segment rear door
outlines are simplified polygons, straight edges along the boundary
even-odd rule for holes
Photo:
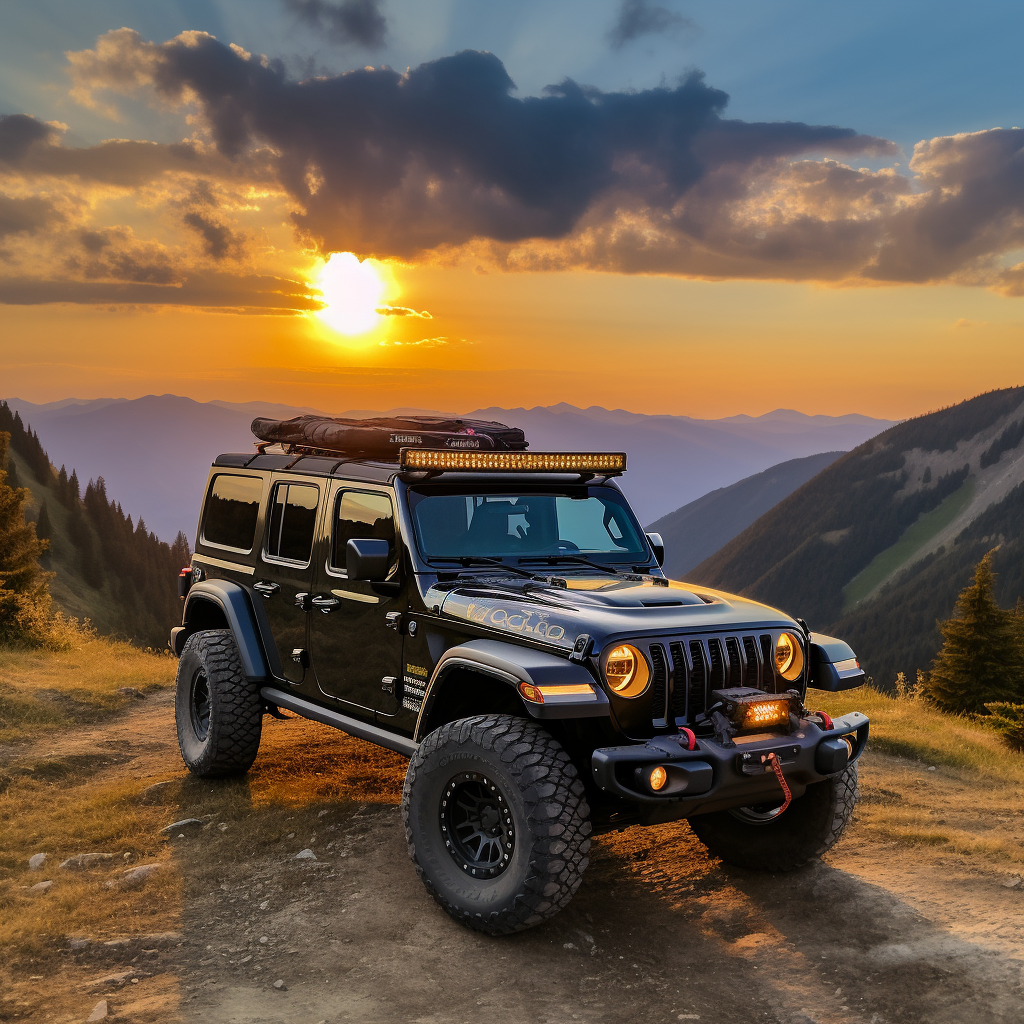
[[[313,608],[310,614],[310,649],[318,686],[325,695],[345,704],[345,712],[364,718],[394,715],[398,709],[395,680],[401,676],[401,633],[387,623],[389,613],[401,613],[406,608],[405,589],[400,578],[394,499],[388,489],[336,482],[330,495],[314,587]],[[383,584],[348,579],[345,569],[345,555],[348,539],[379,538],[389,541],[391,554],[389,580]]]
[[[306,678],[310,661],[308,650],[309,595],[313,573],[312,557],[318,514],[326,489],[326,482],[273,474],[263,536],[253,589],[263,597],[263,605],[279,655],[283,676],[289,683],[302,684]]]

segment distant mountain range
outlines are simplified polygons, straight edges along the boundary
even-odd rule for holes
[[[717,488],[723,487],[782,462],[822,452],[851,449],[893,423],[860,415],[811,416],[783,409],[759,417],[737,416],[713,421],[680,416],[654,416],[596,407],[581,409],[564,404],[548,407],[506,409],[495,407],[467,412],[462,415],[497,420],[524,428],[533,449],[626,450],[630,468],[621,483],[643,522],[651,522]],[[54,462],[76,468],[82,482],[103,475],[110,494],[144,518],[147,528],[170,540],[181,529],[191,541],[210,462],[221,452],[252,450],[251,419],[258,414],[286,418],[315,410],[270,403],[197,402],[181,396],[165,395],[133,399],[64,400],[41,405],[10,398],[8,402],[37,432]],[[368,410],[337,415],[379,415]]]
[[[721,548],[765,513],[845,453],[838,450],[787,461],[726,487],[714,490],[651,524],[649,529],[662,535],[666,549],[665,572],[673,579],[684,579],[691,570]]]
[[[689,581],[753,597],[805,618],[812,628],[850,640],[870,675],[887,687],[901,670],[912,680],[918,669],[927,669],[940,644],[935,621],[950,617],[959,591],[969,582],[974,566],[986,552],[995,548],[996,596],[1006,608],[1024,596],[1024,386],[987,393],[947,409],[897,424],[840,458],[778,504],[687,575]]]

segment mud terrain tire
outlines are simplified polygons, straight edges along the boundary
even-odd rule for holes
[[[826,852],[838,841],[851,817],[859,794],[857,768],[855,763],[836,776],[808,786],[803,796],[794,800],[783,814],[762,820],[742,809],[695,816],[689,820],[690,828],[712,854],[731,864],[754,870],[781,872],[797,869]]]
[[[449,915],[474,929],[497,937],[541,924],[567,905],[579,886],[588,861],[591,827],[583,785],[566,752],[550,734],[528,720],[505,715],[486,715],[459,720],[440,727],[424,739],[410,762],[404,785],[402,805],[409,854],[426,889]],[[495,866],[476,868],[484,860],[473,860],[473,841],[478,841],[496,857]],[[458,836],[469,834],[468,847]],[[484,822],[480,825],[466,824],[467,819]]]
[[[191,773],[204,778],[221,777],[243,774],[250,768],[258,752],[262,725],[262,702],[257,685],[246,680],[235,641],[230,630],[210,630],[195,633],[188,638],[180,656],[176,680],[175,714],[179,746],[183,760]]]

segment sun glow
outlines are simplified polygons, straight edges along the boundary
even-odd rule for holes
[[[326,324],[340,333],[348,335],[363,334],[379,324],[382,318],[377,312],[382,303],[386,286],[369,260],[362,262],[351,252],[335,253],[331,254],[320,273],[315,285],[321,290],[326,307],[315,314]]]

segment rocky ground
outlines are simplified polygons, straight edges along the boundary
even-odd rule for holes
[[[74,872],[95,879],[91,899],[102,901],[125,886],[172,895],[166,931],[124,937],[78,925],[45,956],[16,957],[1,971],[0,1020],[332,1024],[357,1021],[453,1024],[491,1019],[507,1022],[776,1022],[780,1024],[1017,1023],[1024,1017],[1024,892],[1013,873],[982,856],[955,853],[941,843],[890,842],[856,826],[823,864],[790,876],[768,876],[726,868],[706,856],[683,823],[597,839],[584,883],[569,909],[541,928],[504,939],[488,939],[453,923],[428,898],[407,858],[397,802],[404,765],[400,758],[308,722],[268,722],[258,765],[245,782],[214,785],[187,779],[177,758],[170,695],[140,701],[128,714],[81,733],[61,748],[64,759],[105,751],[95,776],[130,780],[155,825],[193,819],[165,833],[154,873],[126,883],[124,863],[101,861]],[[912,794],[935,803],[970,799],[972,780],[955,771],[869,753],[861,774],[866,808]],[[71,870],[50,859],[24,883],[54,882],[31,898],[56,899]],[[1008,793],[1004,819],[1020,828],[1019,798]],[[3,752],[10,772],[32,751]]]

